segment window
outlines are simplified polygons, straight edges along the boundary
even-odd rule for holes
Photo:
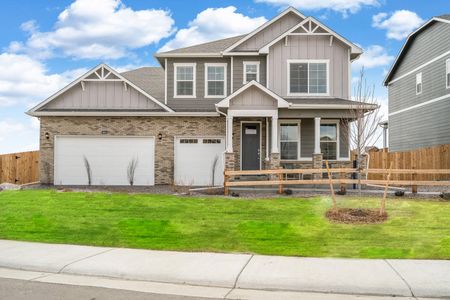
[[[243,78],[243,84],[245,84],[253,80],[259,82],[259,69],[260,63],[258,62],[243,62],[243,73],[244,71]]]
[[[203,139],[203,144],[220,144],[221,142],[221,140],[219,139]]]
[[[293,61],[288,61],[288,94],[291,95],[305,94],[316,95],[324,95],[328,94],[328,61],[300,61],[297,60]]]
[[[338,123],[324,123],[320,125],[320,145],[324,160],[336,160],[338,155]]]
[[[205,66],[205,97],[222,97],[226,96],[226,70],[227,64],[210,64],[206,63]]]
[[[174,77],[175,81],[174,88],[174,97],[183,98],[195,98],[195,94],[196,64],[174,64],[174,73],[175,71]]]
[[[282,160],[297,160],[299,156],[300,146],[299,122],[280,122],[280,154]]]
[[[196,144],[198,143],[198,139],[180,139],[180,143],[183,144]]]
[[[418,73],[417,75],[416,73],[416,95],[421,94],[422,92],[422,73]]]
[[[446,62],[446,87],[447,89],[450,88],[450,59],[447,59]]]

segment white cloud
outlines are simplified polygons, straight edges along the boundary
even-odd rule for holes
[[[255,0],[255,2],[261,2],[275,5],[280,6],[292,6],[297,8],[300,10],[315,10],[326,9],[335,11],[341,13],[345,16],[351,13],[355,13],[359,11],[363,6],[380,6],[380,0]]]
[[[20,104],[24,105],[28,107],[38,102],[43,100],[88,70],[83,68],[67,71],[60,74],[50,74],[42,63],[33,59],[26,55],[20,54],[1,53],[0,56],[0,83],[0,107],[10,106]]]
[[[41,58],[49,58],[56,54],[60,54],[77,58],[100,59],[116,59],[127,55],[128,50],[138,48],[159,42],[162,38],[170,36],[173,32],[174,21],[171,16],[169,11],[156,9],[134,10],[126,6],[119,0],[76,0],[59,15],[53,31],[41,32],[34,21],[28,21],[20,27],[31,35],[25,43],[15,42],[10,44],[9,51],[19,52],[23,51],[31,55]]]
[[[25,120],[20,121],[15,119],[7,118],[9,119],[0,120],[0,154],[6,153],[10,153],[34,150],[39,150],[39,122],[36,118]]]
[[[408,36],[410,33],[424,23],[424,20],[419,17],[416,13],[408,10],[399,10],[389,15],[386,13],[381,13],[377,14],[372,17],[372,26],[376,28],[383,29],[387,30],[386,36],[390,39],[401,40]]]
[[[253,30],[267,21],[266,17],[257,17],[253,18],[236,12],[236,7],[232,6],[221,8],[209,8],[199,13],[194,20],[190,21],[187,28],[180,29],[177,33],[174,39],[171,40],[162,47],[159,51],[168,51],[172,49],[183,47],[206,42],[212,40],[220,39],[247,33],[251,32]]]
[[[379,67],[383,67],[388,65],[394,60],[394,56],[389,55],[383,47],[379,45],[371,45],[364,49],[364,53],[360,57],[360,58],[354,61],[352,65],[353,69],[359,69],[363,67],[367,69]]]

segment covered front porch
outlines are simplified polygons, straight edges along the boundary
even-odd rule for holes
[[[291,104],[266,88],[255,82],[251,82],[217,104],[218,111],[226,117],[226,138],[225,169],[230,170],[249,170],[291,168],[322,168],[324,159],[329,160],[331,165],[338,167],[343,166],[347,167],[351,165],[349,152],[348,133],[348,123],[334,114],[325,113],[319,110],[304,110],[291,109]]]

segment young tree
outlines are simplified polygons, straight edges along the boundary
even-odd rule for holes
[[[364,155],[368,147],[375,145],[380,138],[382,133],[379,127],[382,117],[383,117],[380,112],[380,106],[374,94],[374,85],[368,86],[363,67],[360,72],[359,78],[355,89],[354,98],[355,103],[352,107],[350,114],[350,120],[347,119],[343,120],[343,125],[347,127],[346,130],[350,143],[351,148],[355,150],[357,163],[358,187],[360,195],[361,193],[361,184],[360,184],[362,175]]]
[[[128,181],[131,187],[132,186],[134,185],[135,177],[135,173],[138,163],[138,158],[136,157],[137,158],[132,158],[132,159],[129,164],[127,168],[127,175]]]

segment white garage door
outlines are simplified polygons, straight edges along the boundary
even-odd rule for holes
[[[88,185],[88,173],[86,165],[86,160],[91,170],[91,185],[129,185],[129,171],[133,161],[135,162],[134,185],[154,185],[154,138],[150,137],[89,137],[57,136],[55,139],[55,152],[54,156],[55,162],[54,184],[59,185]]]
[[[181,137],[175,139],[175,183],[179,185],[208,186],[213,184],[213,169],[214,163],[216,160],[214,172],[214,185],[223,185],[223,173],[224,169],[223,158],[223,153],[225,150],[225,139],[222,137]]]

